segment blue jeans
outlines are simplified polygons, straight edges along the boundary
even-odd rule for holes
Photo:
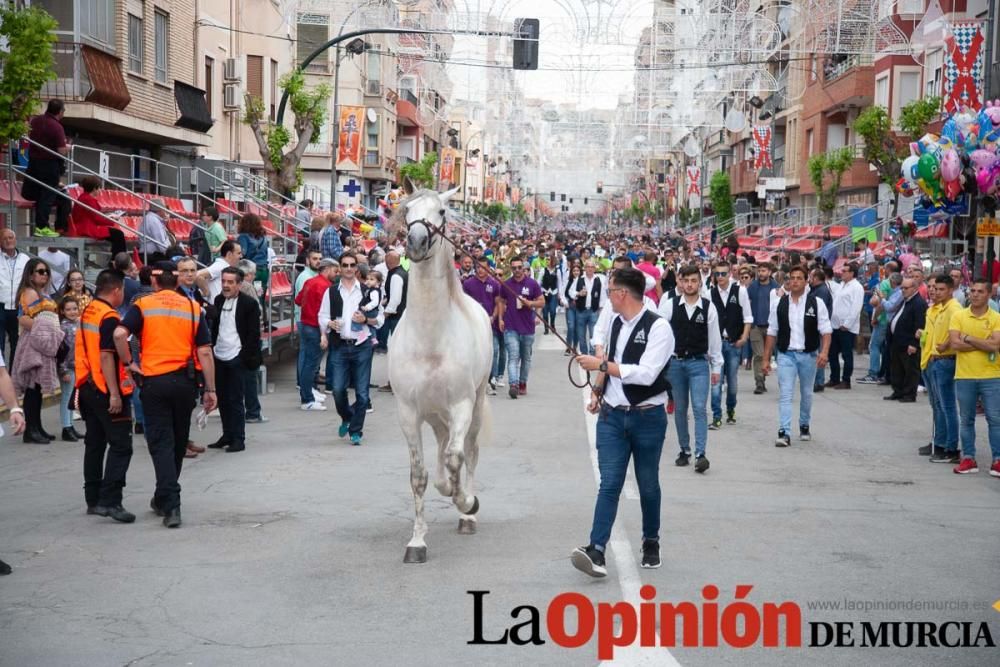
[[[829,364],[831,372],[831,381],[835,383],[850,382],[853,373],[854,361],[853,350],[856,336],[853,332],[837,329],[832,332],[831,347],[829,353]],[[841,369],[841,357],[843,357],[843,369]]]
[[[507,351],[503,333],[495,329],[492,331],[493,337],[493,356],[491,377],[495,378],[499,378],[503,377],[507,361]]]
[[[596,446],[600,476],[600,485],[595,506],[590,543],[603,548],[609,542],[616,515],[620,496],[625,480],[630,457],[634,457],[633,467],[640,496],[643,539],[659,539],[661,496],[659,481],[659,463],[667,426],[667,415],[661,405],[650,409],[628,413],[606,408],[600,414],[596,429]]]
[[[504,334],[507,353],[508,371],[508,382],[509,386],[527,383],[531,363],[534,334],[521,334],[508,330]]]
[[[567,327],[567,341],[572,348],[577,349],[578,344],[577,329],[577,312],[575,308],[571,306],[567,306],[565,312]]]
[[[957,451],[959,442],[957,409],[954,377],[956,366],[955,358],[946,358],[930,362],[925,373],[928,384],[928,392],[933,413],[934,435],[933,444],[950,451]]]
[[[713,419],[721,419],[721,402],[723,381],[726,385],[726,403],[727,411],[733,411],[737,404],[738,376],[743,348],[737,348],[728,341],[723,341],[722,352],[724,364],[720,380],[716,385],[711,386],[711,398]],[[747,343],[744,347],[748,347]]]
[[[594,353],[594,347],[591,343],[591,339],[598,316],[598,311],[583,309],[585,310],[578,310],[576,316],[577,340],[579,347],[580,354],[589,355]]]
[[[675,425],[678,436],[678,444],[682,453],[690,454],[690,438],[687,414],[689,402],[692,408],[695,436],[695,457],[705,456],[707,441],[707,405],[709,396],[710,378],[709,362],[705,358],[680,360],[675,358],[669,364],[668,379],[671,384],[675,408]]]
[[[558,307],[558,295],[554,294],[545,296],[545,304],[542,310],[543,322],[548,326],[554,329],[555,325]]]
[[[817,369],[816,365],[817,353],[797,352],[791,352],[783,353],[779,351],[777,357],[779,392],[779,429],[787,434],[791,433],[792,404],[795,381],[798,377],[800,393],[799,427],[808,426],[810,422],[814,383]]]
[[[879,378],[882,364],[882,354],[888,328],[888,324],[878,323],[872,330],[869,348],[870,359],[869,364],[868,375],[873,378]]]
[[[315,401],[313,394],[313,383],[322,355],[322,350],[320,346],[320,328],[300,323],[300,337],[297,372],[299,380],[300,402],[304,405]]]
[[[61,392],[60,411],[61,424],[63,428],[68,428],[72,427],[72,410],[70,406],[70,400],[74,391],[75,381],[75,373],[70,373],[70,381],[60,381]]]
[[[353,341],[346,341],[343,345],[329,347],[329,356],[333,361],[333,395],[337,411],[343,423],[349,424],[349,432],[353,434],[363,434],[366,411],[369,404],[369,389],[373,352],[373,347],[369,344],[355,345]],[[353,384],[355,392],[355,404],[349,405],[347,391],[349,383]]]
[[[1000,459],[1000,379],[956,379],[955,384],[960,412],[960,429],[962,456],[966,458],[975,458],[976,453],[975,436],[976,400],[981,397],[988,428],[988,438],[993,460]]]

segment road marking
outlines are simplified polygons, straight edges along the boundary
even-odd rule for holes
[[[637,551],[632,548],[626,529],[616,519],[608,546],[622,593],[622,600],[631,604],[637,609],[642,601],[639,595],[639,590],[642,585],[635,559]],[[616,650],[615,660],[599,663],[610,665],[657,665],[663,667],[680,667],[680,664],[665,647],[642,648],[635,645]],[[582,391],[589,450],[595,483],[598,488],[600,484],[600,474],[596,449],[596,428],[597,416],[585,411],[590,397],[589,386]],[[638,498],[637,490],[633,482],[632,493]],[[626,495],[628,495],[628,482],[626,482]]]

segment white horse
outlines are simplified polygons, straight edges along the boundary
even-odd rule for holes
[[[397,214],[407,225],[407,255],[411,262],[408,280],[407,307],[392,336],[388,356],[388,376],[396,398],[400,424],[410,450],[410,478],[415,504],[414,533],[405,550],[404,563],[426,563],[424,499],[428,476],[424,463],[421,427],[427,422],[438,441],[436,489],[444,496],[449,496],[460,513],[459,534],[475,534],[479,502],[472,490],[480,443],[485,438],[489,419],[486,398],[492,358],[492,330],[485,310],[462,290],[453,262],[454,248],[444,236],[446,204],[456,189],[439,194],[430,190],[419,190],[403,201]],[[466,473],[464,484],[460,473],[464,462]]]

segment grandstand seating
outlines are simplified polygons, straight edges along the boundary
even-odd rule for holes
[[[23,198],[21,195],[21,184],[18,182],[13,182],[6,180],[0,180],[0,204],[8,204],[13,200],[14,205],[18,208],[22,209],[33,208],[34,202]]]

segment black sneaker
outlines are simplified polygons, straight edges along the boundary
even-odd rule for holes
[[[675,466],[681,467],[689,465],[690,454],[683,452],[681,452],[678,456],[675,461]]]
[[[721,418],[714,418],[709,424],[708,429],[713,431],[721,429],[722,422]]]
[[[810,430],[808,425],[800,426],[800,441],[810,441],[811,437]]]
[[[941,450],[930,456],[929,460],[933,463],[941,463],[956,464],[960,463],[961,457],[958,450],[946,450],[939,448],[935,448]]]
[[[775,441],[775,447],[789,447],[791,443],[790,436],[783,430],[779,430],[778,435]]]
[[[732,425],[736,424],[735,410],[730,410],[727,413],[726,425]]]
[[[816,384],[813,388],[813,392],[816,393],[821,393],[825,391],[825,386],[820,384]]]
[[[754,389],[753,394],[758,395],[765,393],[766,389],[762,386],[758,386]]]
[[[574,567],[584,573],[592,577],[601,578],[607,576],[605,554],[592,545],[575,548],[571,555],[571,561]]]
[[[923,446],[918,449],[918,455],[923,456],[930,456],[936,453],[941,453],[937,450],[941,448],[934,448],[932,444],[928,444]]]
[[[511,399],[518,399],[518,386],[512,383],[508,390],[508,394]]]
[[[156,502],[155,498],[150,499],[150,508],[156,515],[161,517],[165,516],[165,512],[160,508]]]
[[[645,539],[642,544],[642,556],[641,567],[647,569],[658,569],[661,565],[661,561],[659,553],[659,543],[655,540]]]
[[[695,472],[699,473],[703,473],[709,469],[710,465],[708,459],[704,455],[696,457],[696,462],[694,468]]]
[[[97,505],[94,510],[94,514],[104,517],[109,517],[118,522],[125,523],[133,523],[136,518],[134,514],[126,510],[120,505],[112,507],[108,507]]]

